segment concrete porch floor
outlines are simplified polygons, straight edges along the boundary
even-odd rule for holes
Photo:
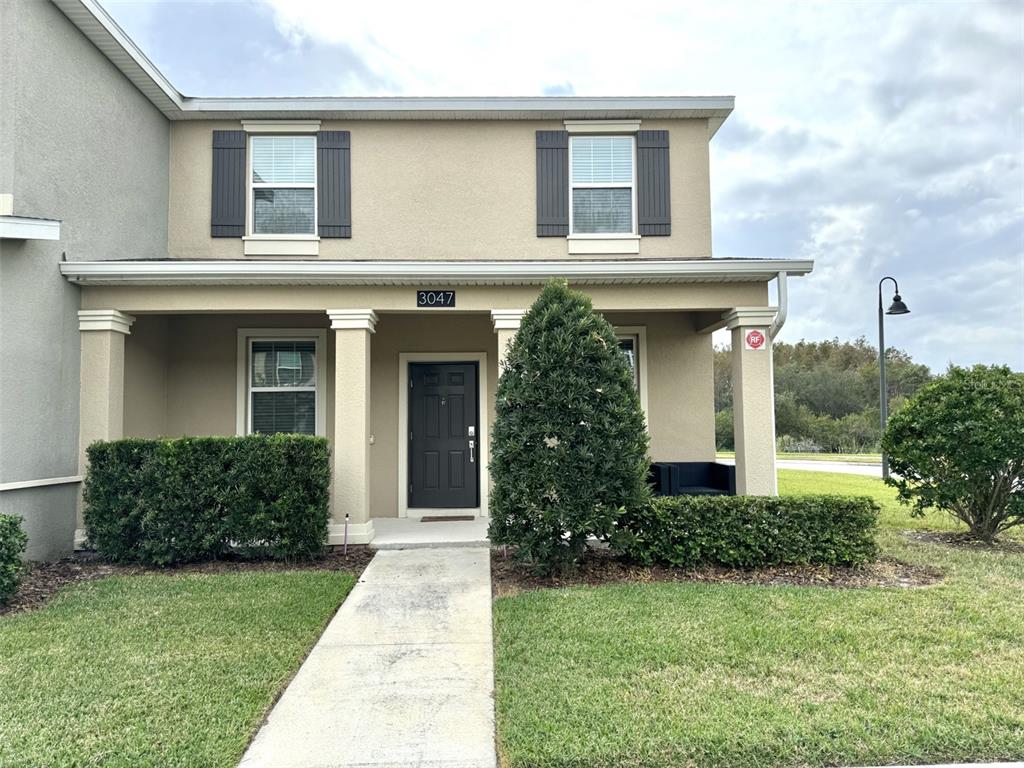
[[[479,517],[471,521],[440,521],[424,522],[417,518],[373,518],[374,537],[368,546],[373,549],[383,550],[450,547],[486,547],[490,545],[487,536],[489,517]]]

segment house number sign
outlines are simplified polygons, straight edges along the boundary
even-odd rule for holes
[[[416,290],[416,307],[455,307],[455,291],[451,290]]]

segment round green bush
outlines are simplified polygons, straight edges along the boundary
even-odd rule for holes
[[[923,387],[890,421],[881,445],[888,454],[893,475],[887,482],[897,488],[899,498],[921,515],[929,506],[945,511],[967,524],[971,536],[989,542],[1002,531],[1024,523],[1024,374],[1011,371],[1007,366],[978,366],[968,369],[953,367],[946,374]]]
[[[494,485],[491,500],[490,540],[515,546],[517,555],[547,573],[571,568],[585,550],[588,536],[607,540],[624,510],[641,508],[649,502],[647,449],[649,441],[644,417],[629,365],[607,320],[594,312],[588,296],[569,289],[565,281],[549,282],[526,315],[508,353],[498,384],[490,470]]]

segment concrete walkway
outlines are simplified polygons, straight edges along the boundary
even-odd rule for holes
[[[496,764],[494,741],[493,668],[489,549],[469,548],[391,550],[378,552],[282,696],[241,761],[240,768],[412,768],[494,768]]]

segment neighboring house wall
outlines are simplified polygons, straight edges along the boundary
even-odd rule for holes
[[[169,131],[167,119],[52,5],[44,0],[3,0],[0,4],[0,194],[12,195],[14,215],[58,219],[62,221],[60,241],[0,240],[0,456],[0,484],[77,475],[78,466],[79,335],[78,328],[79,289],[62,279],[57,269],[63,253],[69,261],[166,257]],[[0,511],[23,515],[30,537],[29,558],[51,558],[71,551],[78,486],[67,484],[0,492]]]
[[[323,121],[322,129],[351,131],[352,239],[323,239],[320,244],[320,259],[393,259],[436,260],[459,259],[540,259],[568,257],[565,237],[537,237],[536,130],[561,130],[561,121]],[[171,130],[170,257],[175,258],[243,258],[242,240],[210,237],[212,174],[212,130],[240,130],[239,121],[175,121]],[[669,129],[672,236],[642,238],[640,258],[697,258],[711,256],[708,124],[706,119],[643,120],[642,129]]]

